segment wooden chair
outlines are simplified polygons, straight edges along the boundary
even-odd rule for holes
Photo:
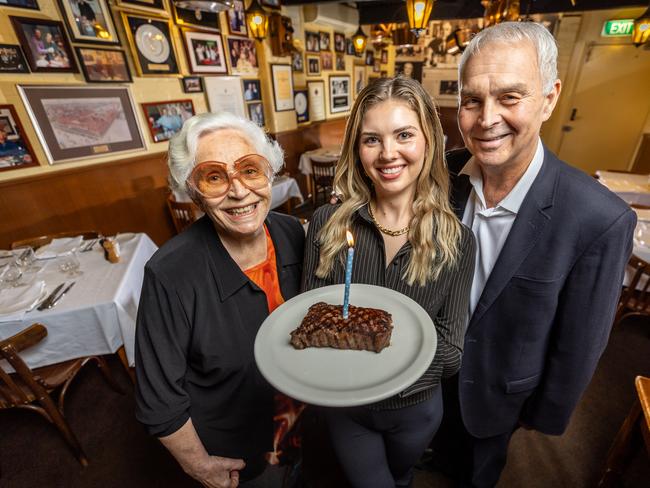
[[[628,286],[623,289],[615,317],[614,326],[616,326],[626,318],[632,316],[646,316],[650,317],[650,264],[634,255],[632,255],[628,263],[635,271]]]
[[[24,246],[29,246],[35,249],[39,248],[48,244],[53,240],[59,238],[64,238],[75,237],[81,235],[85,241],[86,240],[95,239],[99,237],[100,233],[96,231],[68,231],[24,239],[12,242],[11,249],[13,249]]]
[[[46,326],[36,323],[17,334],[0,342],[0,359],[5,358],[16,372],[9,374],[0,367],[0,409],[19,408],[35,411],[54,424],[70,447],[81,464],[87,466],[88,460],[77,438],[72,431],[64,416],[64,399],[69,386],[83,366],[92,361],[96,363],[104,377],[111,387],[119,393],[124,393],[112,376],[104,359],[99,356],[89,356],[31,370],[17,353],[40,342],[47,334]],[[57,406],[50,395],[54,390],[59,390]]]
[[[318,197],[319,193],[323,195],[323,203],[327,203],[329,201],[331,190],[332,192],[336,165],[336,162],[320,162],[312,160],[312,173],[313,191],[312,195],[314,208],[316,208],[318,204]]]
[[[177,233],[181,233],[199,217],[199,208],[192,202],[177,202],[171,193],[167,199],[167,205],[169,210]]]

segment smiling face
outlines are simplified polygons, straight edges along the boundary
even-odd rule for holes
[[[258,233],[263,232],[263,223],[270,209],[271,197],[271,183],[259,190],[250,190],[235,177],[227,194],[221,197],[213,198],[201,198],[199,203],[203,211],[209,215],[220,235],[225,235],[231,238],[240,238],[251,237]],[[240,131],[229,129],[223,129],[200,136],[198,143],[198,147],[195,159],[197,163],[208,161],[216,161],[226,163],[230,173],[234,170],[233,162],[245,155],[256,153],[255,149],[247,138]]]
[[[426,149],[426,140],[416,112],[411,109],[407,103],[396,100],[386,100],[372,107],[366,112],[362,121],[358,145],[359,157],[364,170],[373,183],[377,197],[389,197],[405,192],[410,193],[410,198],[414,197],[418,177],[422,171]]]
[[[460,104],[458,115],[459,127],[466,146],[484,170],[523,172],[531,161],[535,152],[537,140],[542,123],[550,117],[560,93],[560,81],[556,81],[549,95],[543,94],[541,77],[535,48],[529,41],[516,44],[498,42],[486,45],[467,61],[461,80]]]

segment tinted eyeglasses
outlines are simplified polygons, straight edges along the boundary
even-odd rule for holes
[[[197,164],[192,171],[187,181],[188,186],[205,198],[216,198],[227,194],[235,178],[239,180],[245,187],[251,190],[260,190],[269,184],[273,175],[273,171],[269,163],[263,156],[256,154],[248,154],[234,161],[234,171],[228,171],[226,163],[215,161],[207,161]]]

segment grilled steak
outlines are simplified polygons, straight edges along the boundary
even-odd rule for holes
[[[322,302],[318,302],[310,307],[300,326],[290,333],[290,343],[297,349],[303,349],[307,347],[330,347],[340,349],[367,350],[377,352],[388,346],[393,328],[391,314],[379,309],[350,306],[348,319],[343,319],[341,305],[333,305]]]

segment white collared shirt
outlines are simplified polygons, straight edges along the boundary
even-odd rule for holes
[[[469,310],[469,317],[473,314],[488,279],[508,236],[523,201],[531,187],[542,166],[544,155],[543,146],[539,137],[537,147],[532,160],[525,172],[509,193],[494,208],[487,208],[483,191],[483,182],[481,169],[472,156],[459,173],[468,175],[473,188],[469,196],[461,222],[473,230],[477,245],[476,250],[474,275],[470,297]]]

